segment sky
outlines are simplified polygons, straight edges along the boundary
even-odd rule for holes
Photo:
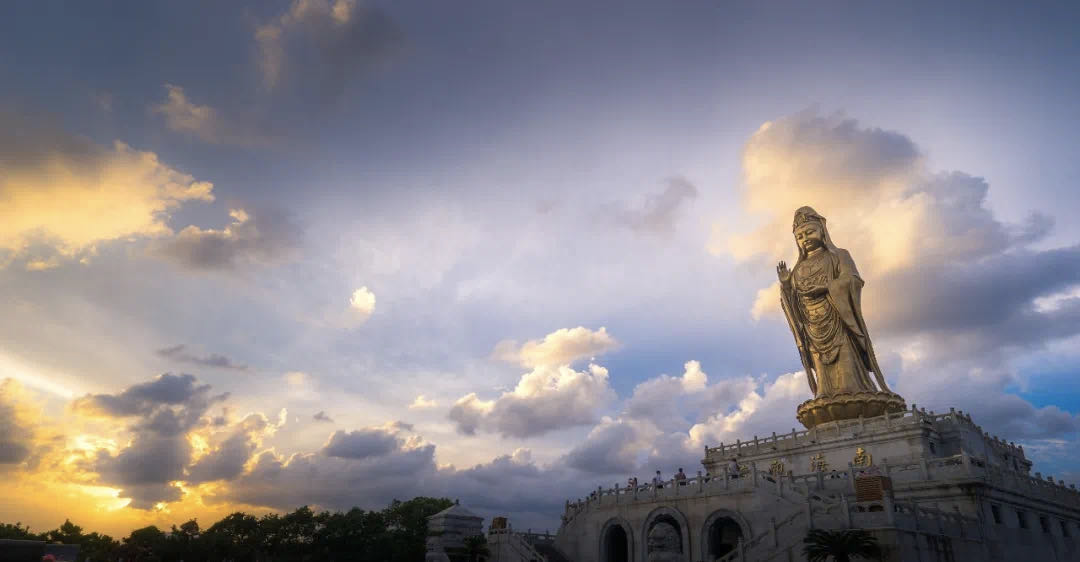
[[[862,305],[886,379],[909,402],[931,410],[963,409],[989,432],[1023,445],[1036,470],[1072,482],[1080,480],[1080,463],[1067,453],[1078,445],[1080,341],[1080,180],[1077,9],[1068,4],[777,2],[384,2],[300,0],[268,2],[7,3],[0,9],[0,520],[50,530],[65,520],[119,537],[146,524],[210,523],[233,511],[375,508],[420,494],[457,498],[483,516],[509,515],[515,526],[556,529],[564,501],[636,476],[698,470],[704,447],[796,428],[795,406],[811,395],[778,301],[774,263],[797,255],[789,222],[795,209],[808,204],[827,218],[833,241],[850,251],[866,283]]]

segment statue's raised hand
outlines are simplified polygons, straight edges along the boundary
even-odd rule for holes
[[[787,267],[785,261],[779,261],[776,269],[777,271],[778,277],[781,283],[785,285],[790,283],[791,277],[791,271]]]

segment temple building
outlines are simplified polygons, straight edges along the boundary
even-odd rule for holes
[[[966,413],[952,409],[939,413],[918,408],[890,390],[877,360],[861,308],[862,279],[850,254],[831,241],[824,217],[808,206],[796,210],[792,230],[800,256],[791,270],[784,261],[777,264],[781,303],[813,396],[798,406],[794,415],[805,428],[705,447],[701,470],[684,479],[630,487],[598,488],[586,497],[566,501],[561,526],[550,545],[548,562],[556,556],[576,562],[709,562],[805,560],[803,540],[811,530],[863,529],[877,540],[884,561],[1080,561],[1080,492],[1073,486],[1035,472],[1022,447],[987,433]]]

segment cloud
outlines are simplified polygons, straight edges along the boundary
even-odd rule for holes
[[[40,416],[35,414],[30,398],[20,383],[11,378],[0,379],[0,473],[6,468],[32,463],[34,454],[40,452],[41,423]]]
[[[87,395],[74,401],[71,408],[79,414],[96,417],[131,419],[128,429],[133,435],[131,442],[115,452],[104,448],[96,449],[91,458],[80,463],[82,470],[96,474],[97,482],[121,488],[120,497],[131,499],[130,507],[150,510],[159,504],[179,500],[183,494],[175,484],[185,478],[185,470],[192,458],[192,447],[187,433],[204,423],[203,416],[210,406],[226,399],[228,394],[211,395],[211,385],[199,384],[194,376],[186,374],[176,375],[165,373],[148,382],[134,385],[116,394],[97,394]],[[220,470],[224,463],[214,464],[208,461],[197,468],[201,478]]]
[[[0,178],[0,263],[5,264],[17,259],[26,260],[30,269],[42,269],[54,266],[62,260],[90,259],[102,243],[119,240],[166,237],[173,233],[168,224],[170,213],[189,201],[214,201],[212,183],[197,180],[160,162],[156,153],[136,150],[120,141],[107,148],[53,128],[47,124],[0,112]]]
[[[435,400],[426,398],[427,397],[422,394],[417,396],[413,402],[407,407],[410,409],[425,409],[437,407],[437,403]]]
[[[188,363],[202,366],[234,370],[246,371],[249,368],[245,365],[237,364],[227,357],[219,354],[214,353],[201,357],[187,352],[184,343],[156,350],[154,354],[181,363]]]
[[[558,463],[594,476],[650,475],[657,469],[670,473],[673,467],[698,467],[704,445],[714,445],[725,439],[746,438],[755,430],[764,435],[768,426],[770,432],[793,422],[796,403],[806,398],[807,386],[801,374],[784,375],[771,382],[744,377],[723,378],[711,384],[698,361],[688,361],[680,378],[662,374],[639,383],[630,398],[625,401],[618,416],[601,420],[582,441],[569,450]]]
[[[376,302],[376,297],[365,285],[355,290],[350,299],[350,309],[359,322],[364,322],[373,314]]]
[[[457,400],[448,414],[460,433],[472,435],[480,428],[501,433],[505,436],[530,437],[559,429],[594,423],[597,411],[616,396],[608,384],[608,370],[599,365],[591,364],[584,370],[578,371],[571,367],[572,362],[617,348],[618,342],[602,327],[595,331],[582,327],[570,329],[563,328],[550,333],[541,340],[530,340],[519,346],[516,341],[506,340],[496,345],[491,357],[531,367],[531,371],[521,376],[514,390],[502,393],[496,400],[482,400],[473,392]]]
[[[514,340],[505,340],[497,344],[492,354],[494,358],[519,364],[525,367],[535,367],[559,365],[569,365],[580,359],[593,357],[618,348],[618,342],[606,332],[606,328],[602,327],[595,331],[582,327],[569,329],[563,328],[549,334],[542,340],[530,340],[519,346]]]
[[[265,437],[273,434],[278,426],[273,424],[262,414],[250,414],[233,427],[213,437],[218,442],[211,445],[205,453],[187,469],[187,474],[184,478],[187,482],[196,483],[223,480],[232,480],[241,475],[247,462]]]
[[[314,88],[314,94],[323,102],[336,101],[351,80],[393,55],[403,44],[404,34],[394,21],[380,9],[367,3],[359,4],[354,0],[295,0],[286,12],[270,22],[257,28],[255,38],[259,52],[259,66],[265,86],[272,91],[286,86],[303,89]]]
[[[250,214],[242,209],[234,209],[229,212],[233,222],[221,230],[200,228],[194,225],[184,228],[173,238],[160,242],[153,250],[154,254],[187,269],[198,271],[232,271],[246,265],[272,265],[289,260],[297,253],[301,232],[288,218],[281,213],[264,210],[257,214]]]
[[[350,432],[340,430],[333,433],[322,450],[323,454],[332,457],[351,459],[361,459],[384,455],[399,448],[401,442],[396,433],[379,428],[369,428]]]
[[[672,177],[667,180],[665,189],[658,194],[648,196],[641,209],[618,208],[615,213],[615,217],[618,222],[634,231],[653,234],[669,234],[674,231],[681,208],[691,200],[697,197],[698,193],[697,189],[688,179],[681,177]]]
[[[489,401],[480,400],[474,392],[458,400],[449,412],[449,419],[455,422],[460,432],[471,436],[479,428],[497,432],[508,437],[531,437],[560,429],[595,423],[596,411],[614,399],[615,393],[609,386],[607,369],[591,363],[585,371],[577,371],[566,365],[555,367],[543,366],[523,375],[513,391],[504,393],[495,400]]]
[[[311,384],[311,376],[306,373],[297,371],[286,372],[284,376],[287,384],[291,386],[307,386]]]
[[[329,509],[348,509],[354,506],[373,508],[386,505],[393,499],[439,491],[437,468],[434,461],[435,445],[405,441],[398,448],[358,458],[351,458],[310,453],[295,453],[286,457],[270,451],[260,453],[252,462],[252,468],[220,491],[217,500],[229,501],[284,510],[293,509],[299,505],[315,505]],[[207,501],[215,501],[214,497],[207,497]]]
[[[151,110],[156,114],[162,115],[168,128],[172,131],[193,136],[206,143],[245,146],[255,146],[268,144],[269,139],[253,133],[249,127],[225,118],[220,112],[209,106],[195,104],[189,100],[182,87],[166,83],[165,87],[167,94],[165,102],[151,106]]]
[[[333,419],[323,411],[320,411],[313,415],[313,419],[316,421],[321,422],[333,423]]]

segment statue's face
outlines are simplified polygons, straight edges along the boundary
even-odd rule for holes
[[[800,226],[795,230],[794,234],[796,241],[800,248],[807,252],[811,251],[824,246],[824,241],[822,233],[819,226],[813,223],[807,223]]]

